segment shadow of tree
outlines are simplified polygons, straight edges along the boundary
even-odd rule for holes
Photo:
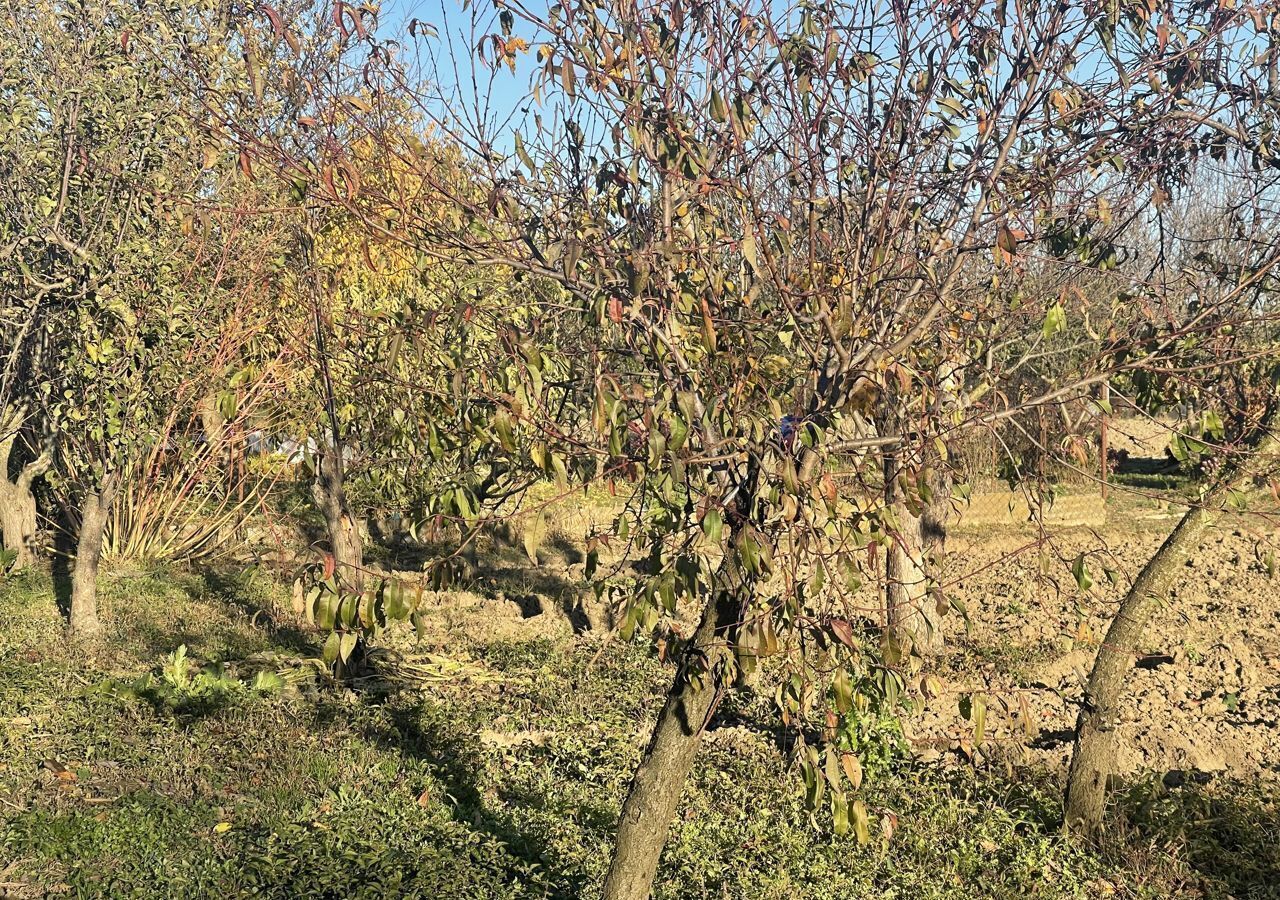
[[[1206,896],[1225,896],[1246,898],[1280,897],[1280,787],[1262,782],[1220,778],[1197,772],[1172,772],[1129,784],[1114,798],[1118,829],[1113,838],[1129,854],[1135,844],[1155,845],[1163,855],[1186,867]]]
[[[266,636],[273,644],[301,654],[314,655],[317,650],[316,636],[308,633],[292,623],[280,621],[273,610],[256,598],[246,589],[244,573],[208,568],[198,572],[205,588],[218,599],[243,611],[254,625],[264,631]]]
[[[419,571],[434,562],[449,559],[456,565],[452,586],[476,591],[490,597],[504,597],[518,604],[526,619],[546,612],[565,617],[576,634],[592,630],[609,630],[615,625],[611,609],[597,603],[579,569],[584,557],[580,549],[558,532],[547,536],[537,551],[538,563],[530,559],[518,535],[508,522],[489,524],[459,552],[459,535],[437,535],[435,539],[413,540],[398,535],[392,540],[377,542],[373,555],[393,571]]]
[[[499,796],[496,789],[485,785],[482,773],[492,753],[474,736],[435,720],[429,708],[421,704],[389,706],[384,725],[365,728],[365,739],[376,745],[427,762],[453,802],[455,820],[500,843],[512,857],[535,866],[545,879],[545,884],[539,886],[547,898],[577,898],[582,896],[587,880],[584,873],[571,871],[556,855],[548,842],[519,827],[508,805],[513,802],[541,806],[547,798],[525,794]],[[575,821],[588,822],[604,831],[614,827],[613,816],[599,810],[583,809]]]
[[[72,588],[72,569],[75,552],[75,537],[69,523],[63,522],[53,529],[53,550],[50,562],[55,603],[63,618],[69,620]]]

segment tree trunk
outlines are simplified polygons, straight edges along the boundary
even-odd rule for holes
[[[929,463],[926,483],[931,495],[922,512],[921,522],[924,556],[927,566],[935,570],[941,566],[945,557],[945,544],[948,526],[953,514],[951,500],[953,485],[952,473],[947,464],[937,453],[930,453],[927,458]]]
[[[739,567],[736,554],[730,553],[722,567],[717,589],[704,610],[701,623],[682,655],[680,667],[656,724],[651,740],[635,775],[621,813],[614,855],[603,889],[603,900],[648,900],[663,847],[701,741],[702,734],[722,688],[714,668],[707,668],[708,655],[715,642],[729,636],[740,618],[752,586]]]
[[[79,638],[93,638],[101,633],[101,624],[98,616],[97,581],[105,530],[114,493],[112,486],[108,485],[99,490],[86,493],[81,512],[81,522],[77,541],[75,561],[73,570],[69,617],[69,629],[72,636]]]
[[[1143,569],[1127,593],[1107,631],[1090,674],[1078,717],[1075,741],[1064,800],[1064,822],[1068,829],[1094,835],[1099,830],[1105,812],[1107,780],[1114,768],[1118,740],[1117,729],[1121,693],[1130,674],[1147,621],[1155,607],[1165,598],[1174,579],[1183,574],[1185,561],[1211,523],[1217,507],[1243,476],[1238,469],[1222,478],[1181,520]]]
[[[335,571],[344,585],[357,592],[363,588],[363,545],[357,522],[351,511],[345,492],[341,450],[321,443],[317,453],[316,477],[313,486],[314,499],[325,520],[327,534],[335,564]]]
[[[48,454],[44,454],[24,467],[15,482],[11,482],[6,478],[0,481],[0,540],[5,548],[16,550],[17,557],[11,568],[16,571],[30,566],[35,560],[34,544],[37,532],[37,509],[33,488],[34,480],[47,470],[50,460]]]
[[[926,534],[922,517],[914,514],[905,501],[898,481],[899,467],[897,451],[887,449],[884,453],[885,499],[898,525],[886,555],[886,614],[889,627],[900,642],[908,643],[923,654],[935,652],[942,647],[941,617],[928,591],[928,578],[926,566]]]
[[[19,409],[0,420],[0,546],[16,551],[16,559],[12,565],[13,570],[23,569],[35,562],[34,543],[37,530],[37,510],[33,489],[34,481],[46,472],[51,462],[51,456],[48,449],[21,468],[14,480],[10,480],[9,475],[13,452],[25,415],[25,410]]]

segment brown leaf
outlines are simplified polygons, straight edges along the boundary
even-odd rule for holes
[[[358,193],[360,188],[360,181],[358,172],[352,163],[346,159],[338,161],[337,166],[343,178],[349,199],[354,199]]]
[[[835,503],[838,497],[838,490],[836,485],[829,473],[823,473],[822,477],[820,482],[824,498],[830,503]]]
[[[40,767],[49,771],[59,778],[74,781],[76,775],[55,759],[47,759],[40,762]]]
[[[561,67],[561,79],[564,90],[570,98],[576,97],[576,80],[574,67],[572,62],[567,56],[562,60]]]
[[[835,637],[842,643],[849,647],[854,647],[854,634],[852,626],[849,621],[843,618],[833,618],[830,623],[831,630]]]
[[[846,776],[849,780],[854,790],[859,788],[863,779],[863,769],[856,755],[849,753],[843,753],[840,762],[843,770]]]
[[[1017,239],[1012,229],[1007,226],[1002,225],[998,231],[997,242],[1000,248],[1011,256],[1016,255],[1017,249]]]
[[[270,22],[274,36],[278,39],[284,35],[284,27],[282,18],[278,12],[271,6],[263,5],[261,8],[264,14],[266,15]]]

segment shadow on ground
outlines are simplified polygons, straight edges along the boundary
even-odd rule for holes
[[[513,802],[545,806],[551,799],[541,795],[516,797],[498,794],[496,788],[485,786],[483,775],[492,748],[443,722],[436,722],[429,707],[416,705],[391,707],[386,724],[365,730],[365,739],[378,746],[426,762],[442,785],[451,802],[455,821],[498,842],[510,856],[533,867],[543,883],[538,886],[548,898],[578,898],[586,888],[585,873],[567,871],[568,867],[556,856],[549,842],[521,827],[512,812]],[[608,835],[616,824],[614,814],[603,809],[578,809],[574,820]]]
[[[1280,795],[1273,786],[1220,778],[1197,772],[1172,772],[1131,784],[1117,795],[1115,807],[1117,829],[1111,839],[1122,855],[1131,857],[1138,846],[1165,855],[1186,869],[1205,896],[1249,898],[1280,897]]]

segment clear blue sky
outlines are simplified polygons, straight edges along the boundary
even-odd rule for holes
[[[518,106],[528,98],[536,63],[532,45],[529,52],[518,55],[515,74],[504,66],[497,72],[490,72],[475,59],[475,43],[485,35],[502,33],[492,0],[477,0],[464,11],[461,0],[385,0],[381,8],[379,28],[385,37],[396,37],[405,43],[407,52],[412,54],[414,45],[424,55],[434,51],[439,85],[446,92],[456,91],[464,105],[469,106],[478,98],[493,120],[500,122],[516,111]],[[415,19],[428,24],[439,32],[438,38],[419,36],[416,41],[408,36],[409,24]],[[517,22],[515,32],[533,44],[533,34]],[[490,48],[486,47],[486,57],[492,59]],[[472,82],[473,68],[477,80]]]

